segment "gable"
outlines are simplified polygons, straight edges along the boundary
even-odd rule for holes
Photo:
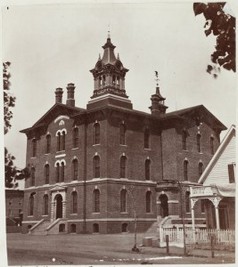
[[[45,132],[45,131],[50,123],[53,121],[57,122],[64,119],[68,119],[84,110],[84,109],[72,107],[63,104],[57,103],[48,111],[31,127],[20,131],[20,132],[25,133],[30,136],[32,132],[36,132],[40,133]]]
[[[231,164],[235,164],[236,160],[235,132],[235,128],[234,128],[229,131],[227,136],[225,137],[220,146],[208,165],[203,174],[199,180],[199,183],[201,183],[204,185],[209,185],[213,184],[222,185],[229,184],[229,176],[228,165]]]

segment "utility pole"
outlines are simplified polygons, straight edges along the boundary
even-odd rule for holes
[[[185,231],[186,227],[185,229],[184,213],[184,199],[183,195],[184,195],[182,183],[181,185],[180,181],[177,181],[179,187],[180,195],[180,202],[181,216],[183,228],[183,235],[184,251],[184,256],[188,255],[187,254],[186,249],[186,233]]]

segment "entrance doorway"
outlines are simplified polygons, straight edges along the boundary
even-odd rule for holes
[[[58,193],[55,197],[56,205],[56,219],[61,218],[62,218],[63,210],[62,200],[62,196],[59,194]]]
[[[163,218],[169,215],[168,208],[168,198],[166,194],[161,194],[159,198],[159,200],[161,203],[161,210],[160,208],[161,217]]]

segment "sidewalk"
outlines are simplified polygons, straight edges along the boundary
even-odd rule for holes
[[[187,254],[187,256],[191,256],[205,258],[211,258],[212,256],[211,250],[205,249],[192,249],[192,248],[188,246],[186,250]],[[166,249],[165,247],[161,248],[157,247],[139,247],[140,250],[147,254],[162,255],[167,255]],[[214,252],[214,256],[216,257],[220,257],[230,259],[234,258],[235,260],[235,252],[223,250],[215,250]],[[184,256],[184,248],[172,246],[170,247],[169,248],[169,255],[172,256]]]

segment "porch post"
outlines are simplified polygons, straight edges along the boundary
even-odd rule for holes
[[[51,222],[55,220],[55,211],[56,203],[57,202],[53,201],[51,203]]]
[[[220,226],[219,215],[219,208],[218,210],[219,203],[221,199],[220,197],[216,197],[213,199],[213,203],[215,207],[215,211],[216,223],[216,229],[219,230],[220,230]]]
[[[196,199],[192,199],[191,197],[190,202],[191,200],[191,211],[192,225],[193,240],[195,242],[196,242],[195,237],[195,219],[194,206],[197,200]]]

